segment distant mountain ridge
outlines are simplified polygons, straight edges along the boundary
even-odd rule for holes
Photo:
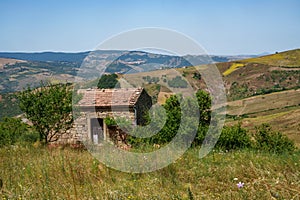
[[[32,53],[20,52],[0,52],[0,58],[7,58],[23,60],[32,61],[43,61],[41,62],[54,61],[79,62],[81,63],[87,55],[88,56],[92,52],[96,52],[99,54],[120,54],[120,56],[125,53],[129,53],[130,52],[135,53],[140,52],[145,53],[149,55],[163,55],[161,54],[157,54],[140,51],[133,51],[111,50],[97,50],[95,51],[89,51],[73,53],[65,52],[36,52]],[[190,59],[194,59],[199,64],[208,64],[212,62],[210,61],[217,62],[226,62],[230,61],[257,57],[257,55],[228,55],[230,56],[222,55],[186,55],[182,58]]]
[[[48,52],[28,53],[24,53],[4,52],[0,52],[0,57],[3,58],[8,58],[24,60],[31,61],[44,61],[42,62],[51,61],[58,61],[77,62],[82,62],[82,61],[90,52],[88,51],[86,52],[73,53],[55,52]]]
[[[101,69],[105,69],[107,73],[119,73],[121,74],[151,71],[159,69],[178,68],[187,67],[193,65],[211,64],[212,63],[227,62],[244,58],[245,56],[222,56],[196,55],[176,56],[151,53],[143,51],[101,50],[97,50],[95,51],[90,51],[73,53],[57,52],[19,53],[21,52],[0,52],[0,58],[2,58],[2,62],[0,70],[0,93],[12,92],[21,90],[28,84],[35,85],[39,84],[41,80],[70,82],[74,81],[76,77],[80,79],[92,79],[99,78]],[[91,61],[90,67],[86,68],[82,67],[83,61],[87,62]],[[247,56],[245,58],[253,58],[256,56]],[[14,62],[10,61],[7,59],[14,59]],[[97,65],[93,64],[95,60],[97,61]]]

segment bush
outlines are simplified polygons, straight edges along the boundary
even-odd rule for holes
[[[168,85],[171,87],[178,88],[187,88],[188,84],[185,80],[180,77],[182,76],[177,76],[171,80],[168,81]]]
[[[294,142],[280,132],[272,131],[270,125],[268,124],[263,124],[260,126],[256,127],[256,134],[254,134],[254,137],[256,141],[255,143],[255,147],[257,150],[268,151],[266,152],[276,153],[293,152],[296,148]]]
[[[217,148],[224,150],[231,150],[238,149],[251,148],[252,144],[250,137],[247,130],[241,127],[241,125],[240,123],[231,127],[224,127],[222,131],[218,141],[216,145]]]
[[[35,131],[28,131],[30,132],[26,132],[21,135],[18,141],[23,144],[27,144],[25,143],[30,144],[30,143],[32,144],[39,140],[39,133]]]
[[[112,126],[117,125],[116,121],[112,118],[108,117],[107,116],[104,120],[105,124],[108,126]]]
[[[28,136],[31,134],[26,124],[21,121],[21,119],[11,118],[6,117],[5,119],[4,117],[2,122],[0,122],[0,147],[6,146],[9,145],[14,145],[15,143],[25,141],[25,142],[30,141],[34,142],[37,140],[31,141],[33,140],[27,140],[28,138],[26,139],[27,136],[31,137],[32,136]]]

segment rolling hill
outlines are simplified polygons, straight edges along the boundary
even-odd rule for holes
[[[227,95],[230,100],[236,100],[248,97],[255,95],[264,94],[292,89],[296,89],[300,87],[300,49],[295,49],[297,50],[292,50],[256,58],[246,59],[238,61],[222,63],[218,63],[217,65],[222,74],[223,72],[224,79],[228,93]]]
[[[295,67],[299,68],[300,66],[300,59],[299,61],[300,53],[300,49],[294,49],[296,50],[291,50],[279,53],[277,51],[275,54],[263,56],[255,58],[246,59],[241,62],[248,63],[255,63],[271,65],[290,68],[291,67]]]

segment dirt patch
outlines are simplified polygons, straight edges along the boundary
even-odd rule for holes
[[[158,104],[160,104],[161,105],[165,103],[165,102],[172,94],[173,93],[164,92],[160,92],[158,96],[158,102],[157,100]]]

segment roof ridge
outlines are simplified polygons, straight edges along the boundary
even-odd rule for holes
[[[136,87],[138,88],[124,88],[102,89],[92,89],[80,90],[83,94],[83,98],[77,103],[81,106],[105,107],[118,106],[132,106],[136,103],[144,88],[140,87]]]

